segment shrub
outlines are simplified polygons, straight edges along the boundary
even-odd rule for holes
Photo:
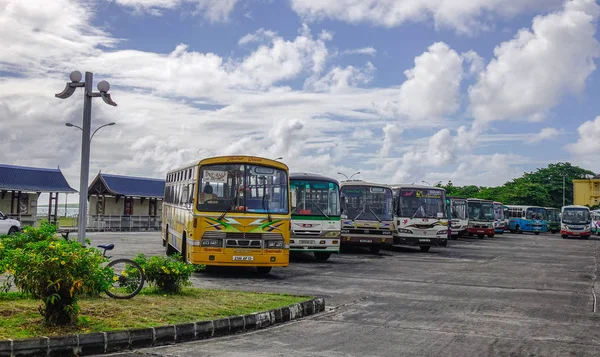
[[[41,299],[43,303],[39,310],[48,325],[64,325],[76,322],[79,310],[77,302],[79,296],[97,294],[108,289],[113,274],[110,268],[102,266],[108,260],[103,257],[101,252],[94,248],[88,248],[77,242],[68,241],[54,237],[54,227],[44,226],[38,229],[29,227],[22,233],[18,233],[8,241],[2,239],[3,246],[0,264],[12,277],[15,285],[22,291],[31,294],[34,298]]]
[[[143,268],[146,280],[151,285],[157,288],[159,291],[167,293],[176,293],[180,291],[182,287],[191,285],[190,278],[192,273],[197,270],[195,266],[181,261],[181,256],[177,254],[170,257],[165,257],[153,256],[148,258],[143,254],[138,254],[133,260]]]

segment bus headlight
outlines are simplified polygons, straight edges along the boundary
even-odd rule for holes
[[[413,232],[409,230],[400,228],[397,229],[398,233],[411,234],[413,234]]]
[[[267,241],[267,248],[283,248],[283,241]]]
[[[331,232],[326,232],[324,235],[324,237],[337,237],[341,234],[340,233],[339,231],[329,231]]]
[[[446,230],[441,230],[437,232],[436,235],[447,235],[448,231]]]
[[[221,240],[213,239],[202,239],[201,242],[201,246],[204,247],[221,247]]]

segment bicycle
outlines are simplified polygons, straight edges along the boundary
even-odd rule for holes
[[[125,258],[121,258],[110,261],[106,266],[113,270],[113,276],[111,280],[112,285],[104,292],[110,297],[116,299],[130,299],[137,295],[143,288],[145,281],[145,276],[142,268],[133,260]],[[111,256],[106,256],[106,252],[115,248],[114,244],[110,243],[105,245],[101,244],[96,247],[103,249],[103,257],[111,260]],[[69,241],[69,232],[59,232],[65,240]]]

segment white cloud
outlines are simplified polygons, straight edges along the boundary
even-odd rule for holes
[[[556,137],[562,133],[558,129],[547,127],[549,128],[543,128],[538,134],[530,136],[527,138],[527,142],[532,143],[537,143],[546,140],[552,139]]]
[[[373,79],[375,68],[370,61],[362,68],[357,68],[353,66],[348,66],[344,68],[338,67],[337,66],[333,68],[326,74],[320,78],[314,76],[308,79],[305,83],[305,88],[322,92],[342,92],[354,87],[369,84]]]
[[[270,30],[266,30],[262,28],[253,33],[251,33],[246,35],[241,38],[238,42],[239,45],[244,45],[255,42],[263,42],[275,38],[277,34],[274,31]]]
[[[589,155],[597,157],[597,156],[600,151],[600,141],[597,139],[600,138],[600,115],[593,120],[587,121],[580,125],[577,131],[579,135],[577,142],[567,146],[568,151],[577,155]]]
[[[596,68],[594,60],[600,57],[600,43],[595,39],[596,21],[600,12],[600,7],[595,0],[573,0],[565,3],[563,10],[543,16],[537,16],[533,21],[532,30],[523,29],[511,40],[496,47],[494,51],[495,57],[480,76],[477,83],[469,89],[472,113],[476,120],[484,122],[509,119],[520,119],[541,120],[546,112],[556,106],[564,95],[580,93],[584,90],[587,78]]]
[[[426,52],[415,58],[415,67],[404,72],[407,78],[400,88],[397,100],[380,103],[376,103],[376,109],[382,114],[389,117],[407,117],[418,120],[425,119],[434,119],[455,113],[460,108],[460,85],[463,75],[463,60],[459,54],[441,41],[430,46]]]
[[[375,48],[371,47],[362,47],[364,48],[359,48],[347,50],[343,51],[342,54],[347,54],[352,55],[352,54],[374,56],[376,55],[377,51]]]
[[[195,13],[201,13],[204,17],[213,22],[227,21],[230,14],[239,0],[111,0],[124,7],[130,8],[138,12],[142,13],[146,12],[150,14],[160,16],[163,10],[170,10],[175,9],[186,3],[193,4],[196,8]]]
[[[384,157],[388,157],[393,147],[402,145],[402,140],[401,136],[403,131],[400,127],[395,124],[388,123],[383,129],[384,137],[383,143],[379,152],[379,156]]]
[[[469,33],[490,27],[490,20],[499,16],[508,18],[535,11],[552,10],[560,4],[562,0],[473,0],[467,1],[445,0],[340,0],[333,1],[313,0],[292,0],[292,8],[299,14],[307,19],[316,20],[327,18],[345,21],[351,23],[370,23],[378,26],[391,27],[400,26],[406,22],[425,21],[433,19],[436,27],[443,27],[453,29],[460,33]]]

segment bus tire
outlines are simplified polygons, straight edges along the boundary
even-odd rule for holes
[[[495,235],[496,234],[492,234],[488,235],[489,238],[493,238]]]
[[[272,268],[273,267],[264,267],[260,266],[262,267],[256,267],[257,273],[260,275],[267,275],[271,272]]]
[[[539,232],[534,232],[535,235],[539,235],[541,233]]]
[[[372,245],[374,246],[370,246],[370,249],[369,247],[371,253],[373,254],[377,254],[381,250],[381,246],[377,245]]]
[[[566,235],[562,235],[562,236],[563,239],[567,239],[569,237]]]
[[[431,246],[420,246],[420,248],[421,252],[426,253],[428,253],[430,250]]]
[[[317,261],[327,261],[330,257],[332,253],[330,252],[314,252],[315,257]]]
[[[478,235],[479,240],[480,239],[484,239],[485,235]]]

